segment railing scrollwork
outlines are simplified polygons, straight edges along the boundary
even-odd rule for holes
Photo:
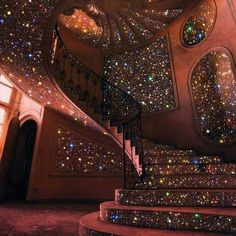
[[[142,110],[140,105],[134,98],[91,70],[76,59],[69,51],[63,42],[57,26],[53,33],[51,48],[51,57],[49,61],[53,76],[52,81],[56,87],[70,99],[74,102],[79,108],[82,104],[93,109],[93,114],[100,114],[103,121],[109,121],[111,126],[117,127],[119,133],[123,133],[123,145],[124,181],[126,188],[132,188],[134,184],[128,184],[133,181],[127,181],[127,178],[133,175],[143,176],[144,174],[142,137],[141,128],[141,118]],[[131,147],[128,153],[127,152],[126,140],[130,140]],[[135,169],[136,173],[131,174]],[[129,159],[125,157],[129,155]]]

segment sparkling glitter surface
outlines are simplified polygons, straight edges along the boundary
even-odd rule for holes
[[[59,18],[60,23],[64,24],[65,26],[76,34],[79,40],[87,41],[91,42],[92,45],[96,45],[99,41],[103,32],[103,31],[102,27],[97,25],[96,22],[83,11],[81,10],[75,9],[73,14],[71,17],[69,14],[69,16],[61,14]]]
[[[191,164],[201,164],[206,163],[204,164],[215,163],[220,163],[222,162],[222,158],[218,156],[192,156],[180,154],[179,156],[178,151],[176,154],[172,155],[165,154],[145,155],[145,162],[148,164]]]
[[[104,49],[125,48],[131,45],[136,45],[143,42],[144,39],[150,39],[163,30],[167,28],[170,23],[182,12],[182,9],[175,9],[159,10],[152,6],[150,11],[145,8],[150,8],[149,3],[145,3],[142,1],[104,1],[95,1],[85,0],[77,3],[75,11],[65,16],[61,15],[61,21],[68,29],[77,34],[79,39],[91,45],[94,45],[99,48]]]
[[[153,43],[148,46],[142,48],[116,55],[113,55],[106,57],[104,71],[105,78],[112,82],[115,85],[134,97],[142,106],[144,111],[151,112],[171,109],[175,107],[174,87],[173,86],[171,68],[168,50],[168,44],[166,36],[158,39]]]
[[[183,30],[183,40],[186,45],[190,46],[195,45],[201,42],[208,37],[214,26],[216,14],[216,8],[215,3],[211,0],[210,2],[202,1],[195,9],[185,24]]]
[[[136,17],[149,27],[152,29],[160,30],[160,31],[164,29],[166,26],[167,28],[167,24],[154,19],[147,15],[146,15],[138,12],[133,15]]]
[[[206,190],[190,190],[192,191],[186,190],[187,191],[181,190],[172,190],[168,191],[158,190],[116,190],[116,203],[124,205],[161,206],[193,206],[198,207],[202,206],[217,207],[229,207],[236,206],[236,191],[232,190],[230,191],[216,190],[212,191]]]
[[[217,232],[236,233],[236,216],[227,216],[211,214],[205,214],[186,212],[156,211],[140,210],[136,210],[108,208],[102,208],[100,214],[101,219],[107,222],[119,224],[130,225],[144,227],[171,229],[194,230],[199,230]]]
[[[230,189],[236,188],[236,176],[227,175],[184,175],[182,176],[165,176],[158,178],[154,176],[148,176],[144,179],[144,183],[142,184],[137,184],[137,189],[148,189],[169,188],[175,189],[178,188],[192,188],[196,189],[198,188],[209,189],[220,188],[225,189],[232,188]]]
[[[125,17],[131,26],[134,27],[141,36],[146,39],[151,38],[153,35],[150,31],[144,28],[144,26],[143,26],[137,21],[132,17],[128,15],[125,16]]]
[[[164,18],[164,22],[169,22],[173,20],[174,19],[179,16],[182,11],[182,9],[171,9],[163,10],[151,9],[147,9],[149,10],[144,10],[143,13],[148,16],[157,20],[157,19]]]
[[[191,81],[192,90],[197,122],[201,132],[208,139],[221,144],[232,142],[236,136],[236,82],[233,70],[233,63],[228,53],[220,51],[213,51],[206,55],[198,62],[193,71]]]
[[[126,24],[126,22],[119,16],[117,16],[120,26],[123,30],[123,34],[125,35],[125,40],[130,44],[138,44],[139,42],[139,41],[136,34],[134,33],[128,24]]]
[[[156,165],[146,166],[146,172],[145,170],[146,175],[153,175],[157,176],[164,175],[168,176],[169,175],[176,175],[197,174],[202,175],[207,174],[216,174],[235,175],[236,173],[236,164],[212,164],[198,163],[195,159],[194,161],[192,161],[196,163],[185,165],[187,164],[179,164],[173,165],[175,164],[169,165]]]
[[[40,0],[36,1],[28,0],[10,0],[12,1],[2,0],[0,4],[0,14],[1,20],[0,29],[1,39],[0,43],[1,63],[1,68],[14,83],[28,95],[45,106],[49,106],[61,112],[71,115],[75,119],[86,124],[86,125],[99,128],[92,120],[79,110],[73,106],[58,93],[51,83],[43,68],[42,57],[42,48],[41,43],[42,41],[44,28],[50,15],[57,4],[57,0]]]
[[[64,128],[58,127],[57,131],[56,150],[53,173],[55,174],[72,175],[105,175],[103,174],[112,175],[121,175],[122,173],[121,153],[110,148],[103,147],[99,144],[85,137]]]
[[[122,40],[120,32],[117,24],[115,20],[114,19],[110,19],[111,31],[111,35],[112,33],[111,39],[113,36],[114,47],[117,48],[121,48],[122,46]]]

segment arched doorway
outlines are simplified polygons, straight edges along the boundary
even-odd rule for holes
[[[15,154],[12,161],[10,165],[9,171],[7,174],[9,184],[8,189],[8,197],[16,199],[25,199],[27,195],[29,178],[30,176],[31,167],[33,156],[34,149],[37,130],[37,123],[33,120],[28,120],[23,123],[20,127],[16,145]]]

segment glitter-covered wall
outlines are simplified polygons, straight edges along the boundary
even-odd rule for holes
[[[188,19],[183,28],[183,34],[182,32],[183,42],[188,46],[192,46],[197,44],[201,42],[207,38],[211,32],[213,28],[215,23],[216,13],[216,7],[214,1],[210,0],[211,1],[204,1],[199,4]]]
[[[106,148],[100,144],[93,141],[87,138],[72,131],[62,127],[58,127],[57,131],[56,146],[56,152],[53,172],[59,174],[89,175],[110,174],[121,175],[122,169],[121,156],[121,152],[115,151],[110,148]]]
[[[193,47],[186,47],[182,40],[181,34],[187,19],[192,15],[196,8],[193,3],[192,7],[188,12],[184,12],[178,19],[175,24],[171,25],[169,29],[169,40],[171,47],[171,52],[178,96],[178,108],[171,111],[163,112],[144,116],[142,125],[144,137],[157,141],[162,144],[176,144],[179,148],[196,150],[200,153],[210,155],[221,154],[225,160],[235,162],[236,144],[233,140],[235,135],[235,119],[232,111],[235,111],[232,105],[223,106],[220,102],[218,106],[214,103],[212,104],[213,108],[212,113],[209,107],[201,107],[199,111],[203,108],[205,113],[210,114],[211,118],[207,118],[203,121],[197,119],[201,117],[200,112],[197,116],[193,111],[197,109],[193,105],[191,82],[191,75],[194,68],[199,61],[209,52],[222,48],[227,48],[231,53],[235,62],[236,48],[236,30],[235,11],[229,1],[214,1],[217,9],[217,13],[213,28],[212,28],[209,36],[203,41]],[[215,90],[211,86],[205,89],[200,83],[197,89],[198,97],[202,100],[202,105],[210,105],[209,100],[220,99],[211,97]],[[227,81],[223,80],[216,80],[215,83],[227,83],[230,88],[221,90],[219,97],[221,97],[224,92],[228,93],[227,99],[224,95],[225,102],[229,103],[228,99],[232,99],[236,90],[232,77],[228,73],[227,77]],[[219,109],[225,110],[221,117],[216,115]],[[227,69],[219,65],[218,72],[222,72]],[[212,118],[214,118],[216,123],[210,125],[211,129],[207,128],[209,122],[213,122]],[[213,2],[205,0],[200,3],[208,3]],[[231,70],[234,72],[234,64],[233,61]],[[206,71],[207,66],[202,64]],[[216,130],[219,125],[221,130]],[[203,101],[201,97],[207,98]],[[203,124],[200,129],[200,122]],[[222,61],[227,62],[226,58]],[[199,108],[201,105],[199,100],[199,102]],[[207,82],[204,82],[207,87]]]
[[[144,112],[152,112],[173,109],[175,106],[175,102],[174,87],[172,77],[171,64],[168,49],[168,40],[166,36],[163,36],[148,46],[142,48],[116,55],[112,55],[105,58],[104,73],[105,77],[115,85],[125,91],[136,99],[142,106]]]
[[[200,128],[200,130],[204,136],[211,140],[222,144],[232,142],[236,137],[236,82],[234,74],[234,66],[230,56],[226,53],[218,50],[209,53],[200,60],[195,67],[192,73],[191,84],[196,115],[196,119]]]

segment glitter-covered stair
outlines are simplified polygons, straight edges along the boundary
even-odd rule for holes
[[[81,219],[81,230],[80,235],[117,235],[128,235],[128,231],[132,232],[131,226],[136,226],[141,228],[132,228],[138,235],[151,228],[147,235],[156,235],[159,229],[219,232],[236,234],[236,213],[235,209],[236,183],[235,164],[225,163],[221,157],[217,155],[210,156],[200,155],[193,150],[184,150],[164,144],[156,144],[146,139],[142,139],[141,124],[141,106],[135,99],[76,60],[72,54],[68,51],[61,38],[58,29],[55,28],[53,42],[52,55],[50,59],[52,80],[56,87],[63,95],[104,128],[123,149],[124,179],[126,189],[116,191],[116,202],[109,202],[101,204],[99,221],[96,214],[92,215],[90,227],[88,221],[85,225],[86,217]],[[124,23],[124,27],[128,27],[135,32],[134,36],[140,38],[143,30],[140,25],[137,29],[138,18],[131,18],[124,13],[115,13],[114,22],[120,21]],[[108,45],[110,40],[114,41],[115,33],[107,25],[98,44]],[[106,230],[99,228],[92,230],[94,222],[99,226],[106,224]],[[122,234],[118,225],[127,225]],[[107,14],[103,20],[104,22],[109,18]],[[117,230],[114,234],[114,224]],[[123,31],[123,36],[128,32]],[[108,226],[113,227],[113,232]]]
[[[179,150],[167,145],[157,145],[145,139],[143,143],[144,147],[145,176],[142,182],[137,179],[134,189],[117,189],[115,195],[115,202],[105,202],[100,205],[100,217],[95,213],[81,219],[81,235],[128,235],[135,232],[135,235],[158,235],[160,229],[178,230],[174,234],[189,235],[191,230],[191,235],[207,235],[207,232],[223,233],[223,235],[236,235],[236,164],[232,163],[224,163],[223,159],[219,156],[200,156],[192,150]],[[86,221],[87,217],[96,222],[96,226]],[[168,230],[165,235],[171,235]]]
[[[236,164],[223,164],[215,163],[211,164],[199,163],[195,163],[191,164],[164,164],[146,165],[145,167],[145,171],[146,175],[158,176],[163,175],[161,176],[178,175],[185,175],[189,174],[190,175],[194,174],[203,175],[209,174],[222,175],[235,175],[236,173]]]
[[[204,164],[212,164],[221,163],[222,161],[221,157],[217,156],[190,156],[186,154],[187,155],[179,155],[159,154],[158,154],[150,156],[151,155],[145,155],[145,164],[148,165],[154,165],[173,164],[193,164],[197,165]]]
[[[234,208],[204,208],[180,207],[182,208],[174,207],[155,207],[133,206],[118,205],[113,202],[105,202],[100,205],[100,215],[98,218],[98,214],[94,213],[81,218],[80,223],[80,236],[95,235],[127,235],[131,234],[140,235],[172,235],[172,233],[179,235],[216,235],[205,233],[208,232],[223,233],[218,235],[235,235],[236,231],[236,213]],[[169,229],[172,231],[161,231],[158,229]],[[200,231],[199,234],[194,232],[192,231]],[[131,226],[133,227],[126,227]]]
[[[174,207],[154,207],[134,206],[118,205],[113,202],[105,202],[100,205],[100,219],[106,222],[125,225],[138,226],[150,228],[178,229],[183,230],[196,230],[226,233],[236,234],[236,212],[234,208],[203,208],[181,207],[182,208]]]
[[[213,189],[217,188],[222,189],[236,189],[236,176],[222,175],[200,175],[202,176],[196,175],[184,175],[182,176],[175,176],[159,177],[155,177],[151,176],[145,177],[144,182],[136,185],[136,188],[141,189],[158,189],[162,188],[167,189],[172,188],[192,188],[196,189],[200,188],[209,189]]]
[[[137,190],[117,189],[115,195],[115,199],[117,204],[127,205],[154,206],[177,206],[200,207],[236,207],[236,190],[223,190],[215,189],[211,190],[199,189],[195,190],[191,189],[184,190],[182,189],[172,190],[174,189],[166,190]]]
[[[225,233],[211,233],[200,231],[192,232],[194,231],[170,230],[162,229],[144,228],[132,226],[122,225],[118,225],[105,222],[100,220],[99,212],[95,212],[87,215],[81,218],[80,223],[80,230],[79,235],[82,236],[110,236],[108,235],[117,236],[127,236],[131,235],[140,236],[170,236],[173,234],[176,236],[225,236]]]

